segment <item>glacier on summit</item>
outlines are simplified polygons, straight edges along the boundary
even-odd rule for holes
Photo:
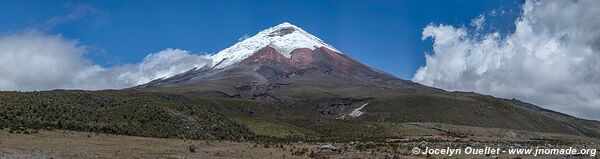
[[[213,62],[211,67],[218,68],[224,68],[241,61],[250,56],[257,51],[262,48],[269,46],[275,49],[289,59],[293,50],[300,48],[304,48],[315,49],[321,47],[325,47],[341,54],[341,52],[317,37],[290,23],[285,22],[278,25],[267,29],[260,32],[255,35],[237,43],[232,46],[221,51],[211,56]]]

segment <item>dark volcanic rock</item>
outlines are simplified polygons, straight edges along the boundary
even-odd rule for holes
[[[237,97],[247,99],[258,100],[268,102],[273,104],[290,106],[292,102],[291,101],[287,101],[277,95],[273,93],[273,90],[282,85],[288,85],[286,84],[277,83],[262,85],[256,82],[252,82],[252,83],[245,85],[241,85],[234,87],[237,91],[239,96]]]
[[[330,117],[337,117],[337,116],[341,115],[341,113],[346,111],[350,109],[353,102],[353,99],[349,98],[331,98],[333,99],[329,99],[322,101],[314,106],[313,105],[313,109],[323,115]]]

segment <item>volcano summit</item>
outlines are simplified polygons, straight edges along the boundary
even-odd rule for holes
[[[329,81],[335,83],[346,83],[350,86],[371,86],[386,87],[419,86],[411,82],[399,79],[389,74],[356,61],[342,53],[337,49],[298,27],[286,22],[263,31],[211,56],[213,63],[202,68],[197,68],[173,77],[156,80],[140,87],[170,87],[191,84],[204,83],[214,81],[230,81],[238,84],[252,82],[261,84],[272,83],[291,83],[308,80],[317,83]]]

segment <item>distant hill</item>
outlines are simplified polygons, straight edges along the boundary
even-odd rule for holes
[[[238,124],[219,114],[206,108],[206,106],[192,104],[180,96],[155,93],[146,93],[122,91],[102,91],[96,92],[74,91],[51,91],[47,92],[32,92],[28,93],[8,92],[0,92],[0,127],[22,127],[38,129],[59,129],[129,135],[152,137],[202,139],[221,139],[236,140],[255,137],[252,133],[242,125]]]

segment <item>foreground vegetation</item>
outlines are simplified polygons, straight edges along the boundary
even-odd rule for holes
[[[180,96],[156,93],[146,93],[123,91],[107,91],[97,92],[75,91],[52,91],[50,92],[29,92],[25,93],[11,92],[0,92],[0,127],[8,127],[15,128],[22,127],[36,129],[57,129],[82,131],[150,137],[174,138],[242,140],[252,138],[254,134],[245,127],[203,106],[191,104]]]

